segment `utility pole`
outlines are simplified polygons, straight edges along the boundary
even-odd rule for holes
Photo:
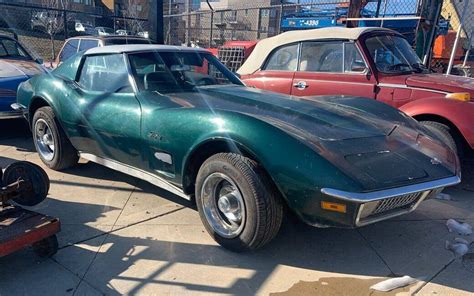
[[[185,0],[185,10],[187,15],[186,24],[186,46],[190,46],[191,42],[191,14],[190,16],[191,10],[191,1],[193,0]]]
[[[157,43],[162,44],[164,43],[164,39],[163,24],[164,24],[163,17],[163,0],[150,0],[150,6],[149,15],[148,19],[150,24],[150,35],[151,39],[154,39]]]

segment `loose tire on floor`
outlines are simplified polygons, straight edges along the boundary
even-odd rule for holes
[[[444,143],[454,151],[455,151],[461,159],[462,155],[462,150],[460,146],[460,143],[458,144],[452,134],[450,128],[446,125],[438,122],[430,121],[422,121],[421,124],[434,134],[438,136]]]
[[[57,253],[58,249],[58,241],[56,235],[54,235],[33,244],[32,247],[34,252],[40,257],[47,258],[52,256]]]
[[[279,231],[283,215],[283,205],[281,197],[273,184],[256,162],[241,155],[230,153],[219,153],[206,160],[201,167],[197,175],[195,195],[200,217],[208,233],[221,245],[230,250],[238,252],[257,249],[271,241]]]
[[[32,124],[33,139],[36,149],[43,163],[50,168],[56,170],[62,170],[77,164],[79,158],[77,152],[70,142],[56,118],[54,112],[50,106],[38,108],[33,117]]]
[[[42,168],[35,164],[24,161],[11,163],[5,170],[2,179],[2,183],[6,185],[12,184],[20,179],[23,181],[21,194],[12,200],[20,205],[25,206],[33,206],[42,202],[47,196],[50,186],[50,181],[48,176]]]

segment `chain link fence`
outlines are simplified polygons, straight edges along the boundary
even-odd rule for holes
[[[439,73],[447,73],[450,59],[453,55],[453,67],[450,74],[466,76],[471,77],[471,68],[474,67],[474,53],[471,49],[474,44],[473,36],[474,24],[474,4],[468,0],[444,0],[441,12],[440,22],[447,21],[449,29],[445,32],[439,32],[433,46],[433,54],[431,62],[432,69]],[[456,38],[458,40],[456,45]]]
[[[230,41],[240,41],[257,40],[273,36],[285,31],[346,25],[350,0],[319,0],[293,1],[301,3],[287,3],[290,1],[262,0],[254,0],[251,8],[248,2],[233,0],[207,2],[200,2],[197,7],[190,5],[197,1],[183,0],[164,0],[164,28],[165,43],[170,44],[217,48]],[[148,20],[114,15],[100,7],[91,7],[84,11],[76,11],[60,5],[61,1],[55,0],[41,1],[45,6],[20,4],[16,1],[0,0],[0,34],[15,34],[21,43],[30,50],[35,57],[50,60],[57,54],[66,38],[79,35],[90,35],[97,34],[96,27],[109,27],[115,32],[120,29],[127,34],[136,34],[140,31],[147,31],[149,26]],[[470,75],[470,67],[474,62],[474,56],[472,35],[474,27],[474,4],[467,0],[443,0],[440,18],[432,50],[431,66],[435,71],[446,73],[452,53],[455,48],[452,73]],[[401,32],[415,47],[416,39],[416,31],[423,13],[420,9],[424,0],[361,0],[360,16],[357,20],[357,26],[378,26],[390,28]],[[230,60],[239,59],[245,59],[245,53],[230,52]],[[455,46],[456,35],[459,45]]]
[[[285,31],[340,26],[345,26],[348,21],[355,21],[357,26],[370,26],[390,28],[400,32],[415,48],[417,42],[425,42],[430,40],[424,31],[425,37],[420,41],[418,31],[425,17],[432,14],[433,6],[427,5],[427,0],[361,0],[360,15],[356,19],[348,18],[350,0],[323,0],[291,1],[296,3],[288,3],[289,1],[258,0],[244,4],[231,0],[206,3],[202,1],[199,8],[190,12],[190,6],[176,0],[164,0],[165,44],[196,46],[210,48],[218,48],[222,52],[225,48],[224,43],[236,50],[231,55],[228,66],[232,68],[235,63],[235,56],[246,55],[241,53],[242,45],[233,41],[246,41],[257,40],[273,36]],[[431,60],[431,68],[438,72],[446,72],[454,45],[458,28],[463,24],[460,32],[459,45],[454,56],[453,74],[463,74],[469,66],[474,57],[474,51],[469,50],[473,44],[472,35],[474,23],[474,5],[468,0],[443,0],[439,21],[434,32]]]
[[[54,7],[63,7],[56,4],[46,6],[18,4],[18,1],[12,1],[0,0],[0,34],[15,36],[34,57],[46,60],[52,60],[57,55],[65,40],[70,37],[85,35],[99,35],[96,27],[103,27],[108,30],[107,34],[116,34],[118,30],[122,30],[122,34],[135,34],[148,30],[148,20],[144,19],[134,18],[112,15],[100,7],[90,7],[85,11],[76,11],[67,9],[55,8]],[[43,1],[45,5],[56,0]]]
[[[257,1],[260,5],[245,4],[244,9],[238,1],[227,0],[227,6],[220,5],[215,10],[211,1],[209,7],[205,2],[201,2],[200,9],[190,12],[182,11],[188,7],[171,4],[176,0],[165,0],[165,22],[165,40],[167,44],[182,45],[195,45],[212,48],[220,46],[227,41],[254,40],[270,37],[289,30],[309,29],[336,26],[345,26],[350,2],[349,0],[329,0],[295,1],[300,3],[279,3],[289,1]],[[360,14],[359,26],[379,26],[395,29],[403,34],[413,43],[419,18],[419,0],[386,0],[378,1],[370,0],[362,2]]]
[[[348,6],[349,0],[326,0],[301,4],[273,4],[281,1],[258,1],[261,5],[249,7],[248,3],[243,8],[239,2],[230,0],[225,8],[214,9],[211,2],[209,6],[203,1],[199,10],[187,13],[179,10],[179,7],[174,6],[167,11],[166,8],[172,0],[165,1],[164,19],[165,31],[165,43],[176,45],[196,45],[209,48],[221,46],[227,41],[254,40],[270,37],[287,30],[299,29],[303,26],[310,27],[317,27],[321,24],[314,23],[316,19],[320,18],[320,22],[347,16],[347,8],[338,10]],[[312,20],[305,23],[305,19],[311,18]]]

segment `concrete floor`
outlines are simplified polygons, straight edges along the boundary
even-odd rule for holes
[[[415,294],[420,295],[467,295],[474,292],[474,254],[468,254],[462,259],[455,259],[452,253],[444,249],[445,241],[456,236],[448,232],[445,223],[448,218],[455,218],[474,225],[474,165],[467,163],[463,184],[444,191],[452,196],[452,201],[430,200],[423,203],[417,211],[407,215],[356,230],[316,229],[290,219],[285,222],[277,238],[265,248],[253,253],[236,254],[219,247],[205,232],[195,208],[192,204],[141,181],[82,160],[78,166],[61,173],[47,170],[51,183],[49,198],[33,209],[60,218],[63,230],[58,234],[60,249],[52,259],[40,259],[28,249],[0,259],[0,295],[76,295],[131,294],[183,295],[192,294],[235,294],[244,295],[277,293],[277,295],[395,295]],[[41,165],[27,131],[21,121],[0,122],[0,167],[15,160],[27,160]],[[377,293],[368,289],[371,285],[394,275],[410,275],[424,280],[405,288],[401,288],[388,293]],[[472,235],[466,238],[473,241]]]

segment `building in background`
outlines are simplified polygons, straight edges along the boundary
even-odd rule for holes
[[[144,32],[148,30],[147,26],[145,21],[142,20],[148,19],[150,6],[149,0],[101,0],[101,4],[104,8],[108,10],[111,15],[114,16],[113,20],[113,24],[110,25],[115,31],[120,29],[128,31],[132,34],[136,34],[140,32]]]
[[[213,29],[196,29],[199,28],[211,28],[211,22],[210,7],[205,1],[201,2],[199,13],[192,17],[189,28],[186,32],[188,43],[196,43],[202,46],[217,46],[222,45],[225,40],[252,40],[269,37],[277,34],[280,20],[280,5],[291,1],[269,0],[256,0],[252,1],[252,8],[249,8],[248,2],[237,0],[210,0],[209,3],[215,12],[212,19]]]

